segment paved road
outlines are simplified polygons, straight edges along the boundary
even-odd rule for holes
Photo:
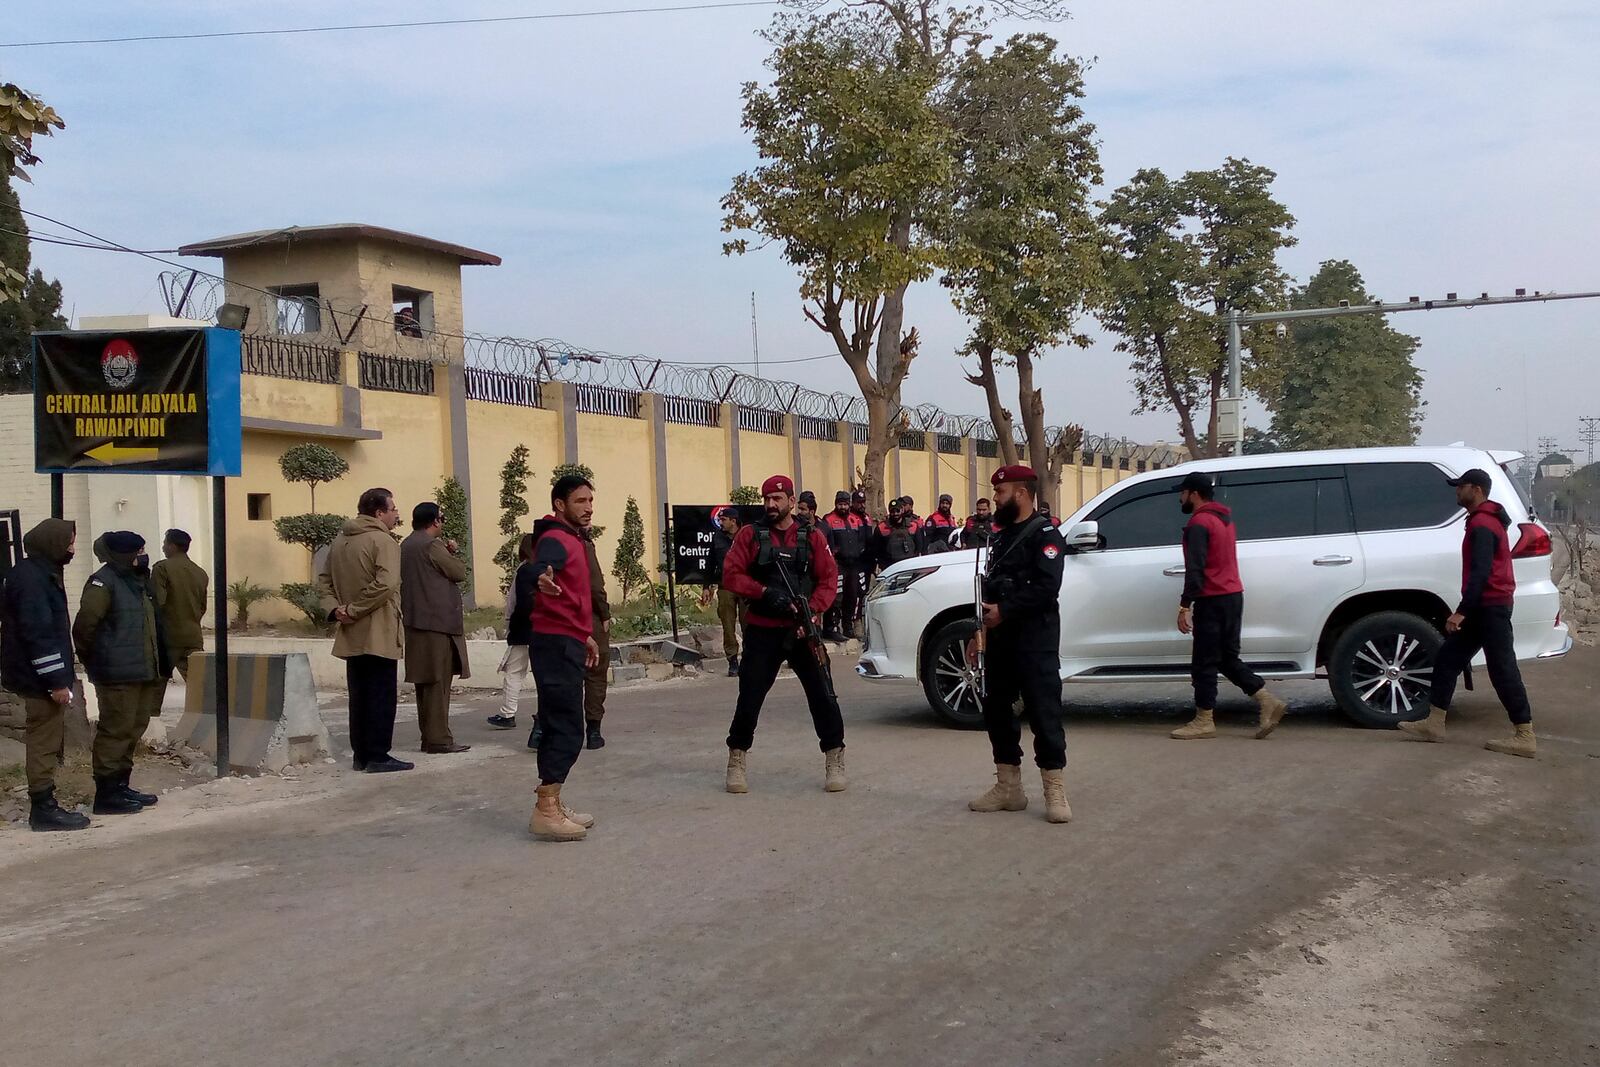
[[[1538,762],[1496,756],[1478,747],[1505,724],[1483,692],[1465,699],[1447,745],[1426,746],[1344,726],[1317,686],[1294,688],[1296,713],[1270,742],[1249,741],[1247,705],[1224,702],[1224,739],[1184,744],[1164,739],[1182,709],[1182,688],[1069,690],[1072,825],[1045,825],[1037,799],[1027,813],[977,816],[963,809],[991,772],[982,738],[935,726],[913,688],[841,679],[850,731],[848,794],[823,794],[820,760],[792,679],[780,683],[751,760],[752,794],[721,793],[722,737],[733,684],[720,678],[616,694],[605,751],[581,758],[568,796],[601,820],[587,842],[556,847],[526,837],[533,771],[519,735],[490,734],[477,708],[456,720],[471,754],[428,758],[411,775],[363,776],[327,767],[294,780],[217,783],[168,795],[157,810],[71,837],[0,833],[0,970],[5,1064],[310,1064],[1112,1064],[1579,1064],[1600,1062],[1599,828],[1600,658],[1593,649],[1529,671],[1544,738]]]

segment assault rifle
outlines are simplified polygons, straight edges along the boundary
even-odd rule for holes
[[[804,632],[806,644],[820,668],[830,697],[836,700],[831,673],[831,666],[826,643],[809,607],[809,599],[799,596],[789,578],[786,568],[780,563],[773,568],[779,576],[790,599],[800,616],[800,627]],[[800,536],[809,536],[809,528],[802,525]]]

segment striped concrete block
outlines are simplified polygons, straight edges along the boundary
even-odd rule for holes
[[[290,765],[308,763],[331,755],[330,737],[320,715],[308,657],[303,653],[230,655],[229,716],[229,761],[231,769],[247,773],[278,772]],[[185,710],[172,738],[216,757],[214,705],[217,677],[215,654],[200,651],[191,655]]]

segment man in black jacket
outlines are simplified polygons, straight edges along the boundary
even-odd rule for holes
[[[133,814],[155,804],[159,797],[132,789],[130,782],[136,745],[153,717],[158,716],[171,667],[149,579],[150,565],[142,536],[119,530],[103,537],[107,563],[87,582],[72,630],[73,643],[91,681],[95,684],[100,713],[93,744],[92,765],[96,783],[93,811],[98,814]]]
[[[8,575],[0,603],[0,684],[23,698],[26,712],[26,776],[31,805],[29,826],[36,831],[82,830],[90,824],[88,817],[61,809],[55,798],[55,773],[62,756],[64,744],[64,708],[72,704],[75,679],[73,649],[63,571],[74,555],[75,526],[64,520],[52,518],[41,522],[24,536],[25,559]]]
[[[717,518],[719,529],[713,534],[708,565],[708,599],[714,586],[719,620],[722,626],[725,652],[728,663],[727,673],[729,677],[737,676],[739,668],[739,624],[743,606],[739,597],[723,586],[723,569],[727,554],[740,527],[737,511],[731,507],[722,509]]]

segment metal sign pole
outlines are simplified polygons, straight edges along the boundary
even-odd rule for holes
[[[663,513],[667,562],[666,570],[673,638],[674,642],[678,642],[680,631],[675,582],[676,556],[676,549],[673,537],[674,531],[670,503],[663,503]]]
[[[63,519],[65,507],[64,496],[64,474],[54,473],[50,476],[51,516],[56,519]]]
[[[228,644],[226,481],[225,477],[217,476],[212,479],[213,527],[213,561],[215,653],[215,693],[214,702],[216,753],[216,777],[227,777],[230,768],[229,735],[230,689],[231,675]]]

